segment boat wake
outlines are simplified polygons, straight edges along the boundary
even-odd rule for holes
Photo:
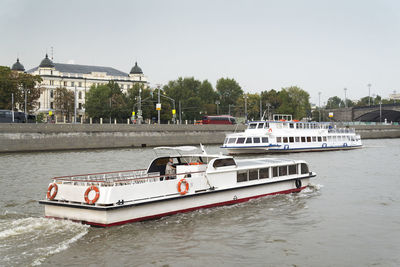
[[[31,265],[36,266],[41,264],[46,258],[69,248],[74,243],[87,234],[89,226],[84,225],[64,220],[57,220],[42,218],[27,217],[27,218],[8,220],[0,220],[0,258],[3,258],[3,262],[6,266],[25,265]]]

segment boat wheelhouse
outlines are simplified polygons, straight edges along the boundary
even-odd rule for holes
[[[224,143],[221,147],[228,150],[228,154],[257,153],[292,152],[335,150],[360,148],[362,144],[360,136],[356,134],[354,129],[346,128],[338,128],[330,123],[326,122],[304,122],[293,120],[291,115],[282,115],[278,114],[274,116],[274,120],[258,121],[249,122],[248,127],[244,132],[227,134]]]
[[[315,173],[309,171],[308,164],[301,160],[291,160],[266,158],[246,159],[236,159],[231,156],[215,155],[209,155],[205,153],[184,155],[180,153],[174,153],[167,156],[156,157],[146,169],[57,177],[53,177],[48,189],[46,199],[38,202],[45,206],[45,216],[51,218],[69,219],[96,226],[109,226],[156,218],[177,213],[187,212],[199,209],[238,203],[269,195],[298,192],[306,188]],[[176,174],[166,174],[166,166],[171,159],[176,170]]]

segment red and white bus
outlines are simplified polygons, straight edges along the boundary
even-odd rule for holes
[[[218,116],[204,116],[202,119],[202,124],[236,124],[236,121],[234,117],[227,115],[222,115]]]

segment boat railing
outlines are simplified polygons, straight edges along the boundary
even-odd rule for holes
[[[102,186],[114,186],[132,184],[140,184],[152,182],[156,182],[163,181],[171,179],[176,179],[176,177],[190,177],[194,174],[199,173],[205,173],[205,171],[200,171],[180,173],[174,174],[162,175],[158,172],[148,173],[146,169],[141,169],[137,170],[133,170],[112,172],[98,173],[77,175],[56,177],[52,178],[53,181],[57,183],[79,185],[86,184],[94,184]]]
[[[353,128],[330,128],[332,129],[328,129],[328,133],[355,133],[355,129]]]

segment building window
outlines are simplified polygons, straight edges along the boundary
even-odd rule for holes
[[[52,90],[50,90],[50,97],[53,98],[54,96],[54,91]]]
[[[54,81],[52,80],[50,80],[50,85],[54,85]]]
[[[63,83],[64,86],[67,86],[67,82],[65,80]]]
[[[50,102],[50,108],[53,109],[54,109],[54,107],[53,102]]]
[[[79,103],[78,105],[78,109],[82,109],[82,103]]]
[[[74,82],[71,82],[71,85],[72,87],[76,85],[75,84]]]
[[[83,92],[79,91],[78,96],[79,99],[82,99],[82,93]]]
[[[79,82],[79,85],[77,86],[82,87],[82,82]]]

